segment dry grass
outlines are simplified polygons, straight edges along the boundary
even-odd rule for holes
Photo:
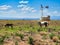
[[[27,43],[29,42],[29,38],[31,36],[33,38],[33,41],[31,41],[31,44],[33,42],[34,43],[34,45],[39,45],[40,44],[40,45],[47,45],[47,44],[50,45],[51,44],[51,45],[59,44],[60,43],[60,36],[59,35],[60,35],[60,21],[57,20],[57,21],[54,21],[54,20],[49,22],[49,26],[46,28],[45,27],[42,27],[43,28],[39,27],[39,25],[38,25],[37,20],[0,20],[0,38],[1,38],[0,40],[0,42],[3,42],[3,45],[5,45],[6,44],[7,45],[7,44],[9,45],[9,44],[12,45],[13,44],[13,45],[21,45],[22,44],[22,45],[31,45]],[[7,28],[3,26],[8,23],[11,23],[15,25],[13,26],[15,28],[11,29],[11,28]],[[48,31],[50,27],[51,32]],[[23,35],[20,35],[20,34],[23,34]],[[55,34],[54,36],[53,34]],[[3,39],[2,37],[4,37]],[[52,39],[50,37],[52,37]],[[9,34],[7,35],[7,34]],[[19,34],[17,35],[17,34]],[[52,34],[50,35],[50,34]],[[2,41],[1,40],[2,39]],[[23,38],[23,39],[22,38]],[[21,40],[22,39],[22,40]],[[0,44],[1,44],[1,43]]]

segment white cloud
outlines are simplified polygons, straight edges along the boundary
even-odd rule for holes
[[[4,16],[11,15],[9,16],[16,15],[17,15],[17,12],[14,10],[10,10],[6,11],[0,11],[0,15]]]
[[[19,9],[20,10],[24,12],[24,13],[31,12],[36,12],[36,8],[35,10],[33,7],[26,5],[30,2],[28,1],[20,1],[19,3],[21,4],[17,6]]]
[[[58,14],[58,11],[54,11],[53,14]]]
[[[43,16],[48,16],[46,15],[55,16],[60,16],[60,14],[57,10],[51,11],[50,11],[46,9],[44,9],[43,12]],[[40,12],[41,13],[41,9]],[[42,14],[40,14],[40,15],[41,15]]]
[[[20,10],[32,12],[36,12],[36,10],[34,8],[30,7],[24,7]]]
[[[22,11],[18,11],[11,9],[12,10],[4,11],[0,11],[0,16],[3,18],[36,18],[37,17],[35,13],[26,13]]]
[[[32,12],[36,12],[36,10],[32,10]]]
[[[43,16],[51,15],[50,14],[50,12],[46,9],[44,9],[43,12]],[[40,9],[40,14],[42,17],[42,11]]]
[[[26,6],[22,4],[17,6],[18,8]]]
[[[28,12],[36,12],[36,10],[32,7],[25,5],[19,5],[17,6],[21,11],[25,12],[23,11]]]
[[[2,5],[1,7],[0,5],[0,10],[7,10],[12,7],[8,5]]]
[[[51,13],[56,16],[60,16],[60,12],[56,10]]]
[[[18,3],[22,4],[26,4],[30,1],[21,1]]]

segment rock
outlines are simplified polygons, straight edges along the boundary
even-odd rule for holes
[[[23,41],[22,41],[17,44],[19,45],[29,45],[29,44]]]
[[[42,39],[38,42],[40,42],[40,45],[55,45],[54,42],[49,39],[47,40],[42,40]]]
[[[33,35],[32,37],[35,41],[38,40],[38,41],[41,40],[42,36],[38,34]]]
[[[57,42],[59,40],[57,36],[53,36],[53,39],[51,39],[55,42]]]
[[[6,44],[6,42],[2,45],[15,45],[14,41],[8,41]]]
[[[34,45],[40,45],[40,43],[41,42],[38,41],[34,42]]]
[[[25,36],[23,40],[24,41],[28,41],[28,36]]]
[[[18,35],[17,37],[16,35],[15,40],[20,41],[21,41],[20,37]]]
[[[47,35],[49,33],[41,31],[40,34],[41,35]]]
[[[60,35],[60,31],[58,31],[58,35]]]
[[[58,43],[60,43],[60,40],[58,40]]]

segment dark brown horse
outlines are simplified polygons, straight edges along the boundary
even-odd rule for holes
[[[8,27],[9,29],[9,27],[13,28],[13,24],[6,24],[5,27]]]

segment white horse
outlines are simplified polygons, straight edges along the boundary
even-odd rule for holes
[[[38,23],[40,27],[44,26],[47,27],[48,26],[48,22],[46,21],[41,21],[43,22],[38,22]]]

